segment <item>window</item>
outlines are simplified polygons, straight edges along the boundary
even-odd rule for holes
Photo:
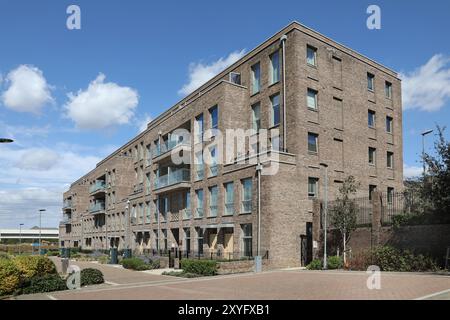
[[[369,185],[369,200],[372,200],[373,198],[373,192],[375,192],[377,188],[377,186],[375,185]]]
[[[279,51],[277,51],[270,55],[270,84],[272,84],[276,83],[280,80],[280,76],[279,57]]]
[[[280,122],[280,107],[279,100],[280,96],[278,93],[270,98],[271,102],[271,108],[272,106],[271,113],[271,121],[270,125],[271,127],[279,124]]]
[[[224,215],[233,215],[234,211],[234,186],[233,182],[229,182],[224,184],[225,195],[224,198],[224,205],[225,209],[224,211]]]
[[[386,81],[385,84],[385,94],[386,98],[387,98],[391,99],[392,97],[392,84],[390,82]]]
[[[308,88],[307,93],[307,107],[311,109],[316,110],[317,108],[317,96],[318,92],[315,90]]]
[[[146,202],[146,223],[150,223],[151,219],[151,202]]]
[[[209,173],[209,177],[212,177],[217,176],[218,169],[217,162],[217,149],[215,145],[214,147],[210,148],[210,158]]]
[[[195,191],[196,195],[197,204],[196,211],[196,217],[198,218],[202,218],[203,216],[203,189],[200,189]]]
[[[216,217],[217,215],[217,204],[218,192],[218,188],[217,186],[213,186],[209,188],[209,202],[210,200],[209,207],[209,211],[210,217]]]
[[[387,133],[391,133],[392,135],[393,131],[393,118],[389,116],[386,116],[386,131]]]
[[[388,204],[392,205],[393,201],[394,193],[394,188],[390,187],[388,187],[387,190],[387,198]]]
[[[279,151],[281,150],[281,146],[280,143],[281,143],[279,135],[274,135],[276,136],[271,137],[270,141],[271,143],[271,150]]]
[[[260,108],[260,104],[259,102],[252,105],[252,129],[258,132],[261,127]]]
[[[202,180],[204,176],[204,171],[203,156],[203,152],[201,151],[199,152],[197,152],[195,156],[195,161],[196,169],[195,171],[196,175],[195,179],[198,180]]]
[[[372,74],[371,73],[367,73],[367,80],[368,90],[373,91],[374,91],[374,80],[375,76]]]
[[[204,236],[203,229],[201,228],[197,228],[197,234],[198,250],[198,254],[203,254],[203,234]]]
[[[368,149],[369,163],[371,165],[375,165],[376,163],[376,148],[369,147]]]
[[[316,61],[317,49],[311,46],[307,46],[307,64],[312,66],[316,66]]]
[[[369,110],[368,113],[368,126],[371,128],[375,128],[375,115],[376,115],[375,111]]]
[[[242,226],[241,224],[242,234],[242,252],[243,256],[247,257],[251,257],[252,255],[252,224],[243,224]]]
[[[312,133],[308,133],[308,151],[310,152],[317,153],[318,151],[318,134]]]
[[[259,92],[260,90],[261,79],[260,78],[260,64],[259,62],[257,63],[251,67],[252,86],[252,94],[255,94]]]
[[[139,213],[140,215],[139,222],[142,223],[144,222],[144,216],[145,212],[144,211],[144,207],[143,203],[140,203],[139,206]]]
[[[244,179],[241,181],[242,185],[242,205],[241,212],[244,213],[250,213],[252,210],[252,179],[250,178],[246,178],[248,179]]]
[[[229,74],[230,78],[230,82],[234,83],[235,84],[241,85],[241,75],[240,73],[232,72]]]
[[[318,183],[319,179],[310,177],[309,179],[308,177],[308,197],[315,198],[319,197],[318,196]]]
[[[388,151],[387,154],[387,168],[393,169],[391,168],[393,168],[394,160],[394,153]]]
[[[211,123],[211,129],[218,129],[218,108],[219,107],[215,106],[211,108],[210,107],[209,111]]]
[[[186,202],[185,208],[184,219],[191,219],[192,215],[191,214],[191,204],[190,191],[187,191],[185,195],[185,204]]]
[[[194,127],[195,133],[195,143],[199,143],[203,141],[203,114],[199,114],[195,119]]]

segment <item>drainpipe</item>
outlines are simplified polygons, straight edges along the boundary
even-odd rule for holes
[[[256,167],[257,175],[257,193],[258,191],[257,198],[257,220],[258,220],[257,224],[258,228],[257,237],[257,256],[260,256],[261,252],[261,176],[262,166],[260,162],[259,161]]]
[[[282,48],[282,71],[283,93],[283,149],[286,153],[287,151],[287,137],[286,118],[286,75],[285,68],[286,70],[285,56],[286,58],[285,51],[285,44],[287,39],[287,35],[283,35],[280,39],[281,44]]]

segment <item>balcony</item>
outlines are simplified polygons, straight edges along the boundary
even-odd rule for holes
[[[169,189],[172,191],[177,189],[186,188],[190,188],[190,170],[186,168],[177,169],[155,179],[154,190],[165,191]]]
[[[203,208],[196,208],[196,218],[203,218],[204,214],[203,212]]]
[[[225,210],[224,215],[233,215],[234,213],[234,203],[225,203]]]
[[[90,186],[89,190],[90,194],[92,194],[100,192],[105,192],[106,186],[106,185],[105,181],[101,180],[96,180],[95,183]]]
[[[63,205],[63,209],[72,209],[72,200],[67,200],[69,199],[65,200],[64,199]]]
[[[218,167],[217,165],[213,165],[209,167],[209,177],[213,177],[217,176],[218,172]]]
[[[60,225],[70,225],[71,223],[71,217],[67,215],[63,215],[63,217],[61,221],[60,220]]]
[[[105,212],[105,203],[106,202],[100,201],[91,205],[89,211],[93,214],[100,214]]]
[[[170,141],[165,141],[165,142],[156,147],[152,153],[152,158],[154,162],[160,161],[161,160],[171,155],[171,151],[177,149],[183,149],[190,150],[190,143],[187,141],[180,141],[168,140]]]

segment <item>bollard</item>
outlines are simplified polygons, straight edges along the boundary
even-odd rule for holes
[[[61,266],[62,272],[63,274],[67,274],[67,270],[69,266],[69,259],[67,258],[62,258],[61,261]]]
[[[262,257],[260,256],[256,256],[254,260],[255,272],[258,273],[262,271]]]

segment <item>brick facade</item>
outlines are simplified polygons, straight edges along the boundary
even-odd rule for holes
[[[177,247],[183,250],[199,251],[199,236],[203,230],[203,251],[222,251],[237,255],[248,254],[255,255],[258,247],[258,193],[261,201],[261,253],[269,251],[269,263],[274,266],[295,266],[300,264],[301,247],[300,236],[306,233],[306,222],[312,222],[312,199],[308,193],[308,178],[318,178],[317,198],[323,197],[323,172],[318,164],[325,162],[329,165],[328,178],[331,199],[345,176],[354,175],[361,183],[360,194],[368,195],[369,185],[376,185],[381,192],[391,187],[399,191],[402,187],[402,131],[401,85],[396,73],[302,25],[293,22],[148,124],[147,129],[98,164],[96,168],[74,183],[64,195],[65,200],[76,199],[72,207],[63,209],[72,216],[60,226],[61,245],[103,249],[113,246],[138,250]],[[261,151],[263,167],[277,166],[278,174],[261,176],[261,189],[259,194],[256,163],[240,163],[233,161],[218,165],[217,175],[209,178],[210,167],[205,163],[203,179],[196,179],[196,167],[193,163],[197,150],[207,149],[221,140],[228,144],[225,129],[248,129],[252,127],[252,105],[260,103],[261,129],[279,130],[281,145],[280,151]],[[161,142],[174,130],[179,128],[187,129],[191,134],[188,148],[182,143],[178,147],[192,164],[176,165],[171,157],[157,150],[157,141]],[[224,134],[197,144],[195,140],[196,117],[203,113],[203,129],[211,128],[210,110],[214,105],[218,107],[218,128]],[[281,69],[283,53],[280,40],[284,34],[287,38],[285,42],[285,83],[281,71],[279,81],[270,84],[270,56],[278,51]],[[233,181],[233,203],[231,215],[225,214],[225,185]],[[251,67],[260,63],[260,89],[258,93],[252,93]],[[271,126],[272,113],[271,98],[279,93],[279,124]],[[217,186],[217,217],[210,217],[210,187]],[[318,135],[318,152],[308,152],[308,132]],[[308,88],[317,91],[317,108],[313,110],[307,107]],[[316,66],[311,66],[306,63],[307,45],[316,48]],[[196,190],[203,190],[203,217],[197,217]],[[251,179],[251,201],[245,201],[242,183],[243,179]],[[252,159],[247,154],[231,155],[219,146],[218,153],[228,160],[237,158]],[[368,147],[377,148],[375,165],[368,165]],[[386,168],[386,151],[394,152],[394,168]],[[372,92],[367,89],[367,72],[375,76],[375,87]],[[375,127],[368,128],[368,109],[376,112]],[[385,126],[386,115],[393,118],[393,133],[387,133]],[[230,72],[240,73],[240,82],[230,82]],[[392,84],[391,98],[386,98],[385,89],[386,81]],[[134,211],[141,203],[144,209],[143,219]],[[106,208],[92,212],[91,206],[102,207],[103,202]],[[93,192],[95,182],[105,187]],[[167,211],[161,203],[169,203]],[[282,136],[286,122],[286,137]],[[113,171],[116,179],[111,183]],[[251,233],[244,225],[250,225]]]

